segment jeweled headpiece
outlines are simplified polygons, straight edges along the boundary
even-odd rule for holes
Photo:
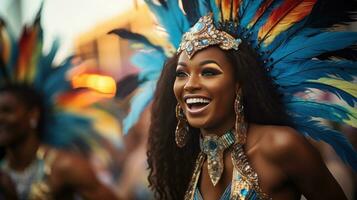
[[[226,50],[233,49],[238,50],[239,45],[242,41],[240,38],[236,39],[228,33],[219,30],[214,26],[212,12],[202,17],[199,20],[191,29],[183,35],[182,40],[179,47],[177,51],[178,54],[185,50],[189,59],[198,51],[209,46],[214,45],[218,45],[221,49]]]
[[[212,0],[208,1],[144,0],[168,35],[166,39],[159,35],[155,40],[136,33],[122,32],[120,36],[145,46],[142,51],[138,51],[133,58],[133,63],[143,69],[139,74],[147,80],[151,81],[160,76],[164,61],[171,57],[171,47],[175,47],[180,54],[184,49],[189,57],[199,50],[211,45],[218,45],[225,50],[224,41],[220,36],[226,39],[227,49],[238,48],[239,38],[236,44],[229,33],[239,34],[240,38],[247,42],[247,47],[254,49],[262,66],[275,85],[278,93],[283,94],[282,101],[293,127],[305,136],[328,143],[334,148],[337,153],[357,171],[357,155],[356,151],[344,135],[322,123],[323,119],[357,128],[357,114],[355,110],[357,99],[356,85],[354,81],[357,74],[356,68],[357,64],[356,55],[357,32],[345,32],[341,29],[336,29],[335,25],[348,23],[356,20],[357,0],[345,0],[343,4],[338,0],[304,0],[300,1],[288,0],[240,0],[220,1]],[[314,93],[318,95],[327,93],[339,97],[341,101],[332,102],[328,100],[322,101],[317,99]],[[153,92],[146,92],[147,99],[154,97]],[[137,106],[132,106],[133,110],[138,110]],[[217,27],[213,26],[213,20]],[[221,30],[218,24],[223,26]],[[305,91],[308,95],[302,95]],[[192,23],[196,25],[191,28]],[[207,16],[209,12],[213,14]],[[143,81],[143,86],[147,82]]]

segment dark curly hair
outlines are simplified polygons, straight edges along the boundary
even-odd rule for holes
[[[183,199],[193,172],[195,161],[199,152],[199,129],[190,127],[188,143],[182,148],[177,147],[175,141],[175,129],[177,122],[175,115],[175,107],[177,103],[173,90],[175,78],[175,72],[179,56],[175,55],[166,62],[163,70],[158,82],[153,102],[151,123],[148,148],[149,180],[150,186],[154,191],[156,199]],[[267,74],[261,62],[255,52],[247,43],[243,42],[240,46],[238,51],[234,50],[226,51],[226,56],[235,68],[235,75],[236,79],[241,86],[246,119],[249,123],[253,123],[269,125],[289,125],[288,118],[282,103],[281,97],[271,79]]]

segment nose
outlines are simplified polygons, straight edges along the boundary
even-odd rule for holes
[[[201,87],[200,81],[198,76],[194,75],[191,75],[187,81],[184,86],[184,90],[189,91],[199,90]]]

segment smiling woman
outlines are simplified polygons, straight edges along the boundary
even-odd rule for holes
[[[228,199],[275,199],[280,200],[299,199],[303,195],[308,199],[346,199],[342,190],[327,168],[318,152],[302,134],[310,135],[317,139],[324,137],[313,131],[317,129],[330,133],[335,133],[326,128],[320,129],[321,125],[313,119],[316,115],[330,120],[334,117],[310,113],[319,107],[305,107],[309,103],[318,103],[308,99],[300,99],[299,93],[314,87],[325,87],[308,85],[318,75],[305,72],[314,69],[319,65],[316,57],[320,58],[319,62],[332,64],[332,60],[324,59],[311,47],[316,54],[308,55],[307,50],[311,44],[294,49],[290,53],[286,51],[289,42],[282,34],[275,38],[266,32],[266,38],[251,39],[255,36],[253,24],[246,27],[236,27],[248,22],[243,20],[240,25],[232,21],[232,10],[237,10],[239,2],[248,7],[256,4],[250,1],[232,1],[226,6],[223,0],[220,6],[211,8],[215,12],[219,9],[230,8],[230,17],[209,13],[199,18],[195,25],[184,33],[176,54],[166,62],[158,82],[154,97],[150,130],[148,158],[150,172],[149,181],[158,199],[203,199],[207,200]],[[281,11],[290,1],[262,1],[268,7],[274,2],[274,9]],[[253,8],[263,8],[256,11],[258,18],[249,18],[254,25],[263,13],[265,7],[260,4]],[[164,12],[171,9],[178,12],[172,0],[163,5]],[[342,145],[344,150],[354,152],[346,142]],[[276,43],[264,47],[264,42],[268,43],[275,39]],[[354,154],[346,160],[353,164]],[[265,24],[261,23],[262,28],[260,34],[265,31]],[[298,100],[306,104],[296,106]],[[281,58],[276,62],[274,55]],[[214,17],[220,19],[216,23]],[[330,139],[323,140],[333,143]],[[290,35],[293,42],[294,35]]]

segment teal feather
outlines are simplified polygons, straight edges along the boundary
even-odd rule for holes
[[[296,127],[299,132],[314,139],[315,140],[319,141],[321,140],[331,145],[336,152],[342,160],[349,164],[357,172],[357,152],[348,140],[345,135],[335,130],[333,130],[321,124],[317,121],[307,119],[304,115],[303,117],[295,117],[294,120],[295,124],[300,124]]]
[[[145,0],[145,1],[153,13],[157,16],[160,23],[165,29],[169,35],[169,39],[175,47],[176,48],[178,48],[181,38],[181,37],[185,31],[186,32],[190,27],[190,23],[179,8],[178,1],[167,1],[167,8],[161,5],[157,5],[156,3],[151,0]]]
[[[277,65],[272,72],[272,76],[276,77],[278,84],[287,86],[292,85],[297,85],[302,83],[308,80],[314,80],[318,79],[322,77],[335,77],[340,78],[347,81],[352,81],[357,74],[357,62],[349,61],[332,61],[310,60],[312,61],[298,62],[281,62],[281,64]],[[285,65],[290,67],[281,67]]]
[[[126,135],[128,133],[131,127],[133,127],[138,120],[141,114],[151,101],[152,100],[156,85],[156,81],[147,81],[139,87],[139,91],[137,95],[136,95],[131,99],[130,110],[129,114],[126,116],[123,122],[124,128],[123,126],[123,131]]]
[[[310,59],[314,57],[318,56],[324,53],[341,49],[345,48],[357,43],[357,32],[324,32],[314,35],[310,35],[308,30],[306,30],[302,33],[289,40],[279,48],[279,51],[275,51],[271,56],[274,61],[273,65],[278,65],[281,60],[288,61],[300,61],[306,59]]]
[[[286,104],[288,111],[300,116],[311,117],[309,118],[315,117],[324,119],[340,123],[346,123],[346,121],[352,121],[349,125],[353,125],[357,127],[357,113],[353,113],[345,107],[336,104],[330,103],[319,102],[311,100],[307,100],[295,98],[289,102],[286,103]],[[351,123],[354,122],[356,123]]]
[[[160,75],[164,61],[166,57],[163,53],[155,51],[147,51],[143,52],[139,52],[132,56],[131,60],[134,65],[140,68],[139,79],[139,81],[143,82],[147,80],[157,80]]]

